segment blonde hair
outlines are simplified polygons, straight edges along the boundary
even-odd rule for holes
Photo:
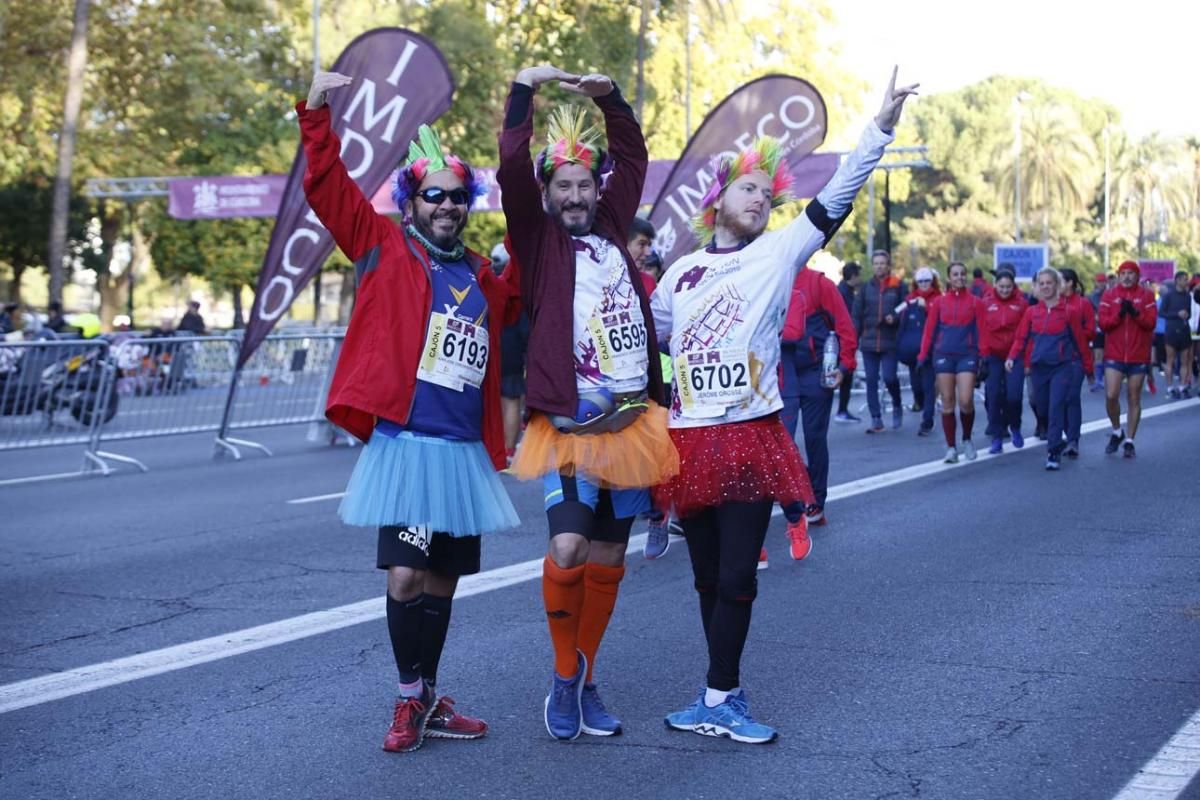
[[[1057,291],[1061,293],[1065,282],[1060,272],[1056,269],[1052,267],[1044,267],[1036,273],[1035,280],[1039,279],[1044,273],[1052,276],[1056,285]]]

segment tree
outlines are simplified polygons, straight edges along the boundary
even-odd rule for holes
[[[1188,197],[1190,176],[1184,167],[1185,155],[1179,142],[1164,139],[1157,134],[1152,134],[1135,143],[1122,142],[1115,156],[1111,191],[1113,208],[1136,226],[1136,248],[1139,256],[1144,255],[1148,236],[1164,228],[1169,220],[1185,216],[1192,207]]]
[[[1064,105],[1036,104],[1030,106],[1021,116],[1020,178],[1023,209],[1040,212],[1042,219],[1042,241],[1049,241],[1051,215],[1057,213],[1069,219],[1086,212],[1097,183],[1097,152],[1093,140],[1084,132],[1074,111]],[[1015,144],[1012,136],[998,144],[993,157],[995,162],[1002,165],[997,172],[997,187],[1009,210],[1014,206],[1016,177]]]

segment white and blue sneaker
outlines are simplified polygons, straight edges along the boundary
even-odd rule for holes
[[[704,693],[689,708],[668,715],[665,720],[668,727],[678,730],[684,730],[707,736],[729,738],[742,743],[762,744],[774,741],[778,736],[777,731],[766,725],[759,723],[749,715],[747,701],[743,692],[727,696],[724,701],[715,707],[707,707],[703,701]]]
[[[620,721],[609,713],[600,698],[595,683],[585,683],[581,697],[582,721],[581,729],[583,733],[594,736],[613,736],[622,734],[622,726]]]
[[[545,700],[544,717],[546,728],[553,738],[564,741],[575,740],[582,732],[583,715],[581,698],[584,690],[584,679],[587,669],[587,660],[582,652],[577,651],[578,668],[574,678],[564,679],[554,673],[551,691]]]
[[[657,521],[650,520],[647,533],[647,537],[643,550],[644,559],[655,560],[665,555],[670,545],[670,531],[668,519],[665,515]]]

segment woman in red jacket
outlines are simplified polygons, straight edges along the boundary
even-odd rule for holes
[[[1060,273],[1064,280],[1062,299],[1067,306],[1080,316],[1085,333],[1090,343],[1097,330],[1094,309],[1088,299],[1082,294],[1077,273],[1071,269],[1061,269]],[[1072,378],[1072,388],[1068,395],[1066,429],[1066,445],[1062,454],[1069,458],[1077,458],[1079,454],[1079,440],[1081,435],[1082,417],[1082,386],[1086,376],[1081,372]]]
[[[1054,268],[1044,268],[1037,273],[1036,290],[1040,301],[1025,311],[1004,365],[1007,371],[1014,371],[1019,360],[1024,358],[1032,367],[1034,399],[1040,414],[1046,418],[1048,456],[1045,468],[1052,471],[1060,469],[1061,455],[1065,444],[1063,436],[1068,398],[1071,390],[1079,391],[1073,380],[1080,366],[1089,374],[1092,369],[1092,358],[1081,316],[1064,302],[1061,297],[1062,277]]]
[[[984,299],[984,313],[982,323],[982,353],[987,365],[987,376],[985,384],[986,410],[988,418],[987,434],[991,437],[990,455],[1002,453],[1004,433],[1009,431],[1014,448],[1022,448],[1024,443],[1020,428],[1025,371],[1024,361],[1016,362],[1011,371],[1006,370],[1004,363],[1012,346],[1016,331],[1028,305],[1022,293],[1016,290],[1015,274],[1005,263],[996,272],[994,285]]]
[[[949,287],[946,294],[932,302],[925,326],[919,363],[926,366],[931,360],[936,377],[936,385],[942,404],[942,423],[948,449],[944,461],[948,463],[958,463],[958,451],[956,447],[955,408],[957,404],[962,424],[962,452],[967,460],[975,460],[976,452],[971,439],[974,416],[974,394],[979,364],[980,324],[983,314],[983,302],[969,291],[969,278],[965,265],[954,261],[948,268]]]

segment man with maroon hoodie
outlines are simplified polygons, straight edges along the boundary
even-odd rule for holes
[[[621,722],[603,705],[593,678],[596,655],[616,604],[633,519],[652,509],[649,488],[675,476],[680,461],[667,429],[667,410],[659,406],[663,393],[657,341],[648,296],[626,242],[642,193],[648,158],[643,134],[634,113],[610,78],[601,74],[575,75],[548,65],[521,70],[510,87],[499,143],[500,163],[497,173],[514,259],[521,264],[521,294],[531,322],[527,367],[528,426],[511,468],[519,479],[542,479],[549,536],[541,586],[554,656],[551,689],[543,708],[546,728],[554,739],[569,741],[581,735],[610,736],[621,733]],[[603,185],[599,179],[607,158],[595,132],[581,119],[582,107],[564,105],[551,115],[547,146],[532,158],[534,94],[546,82],[591,100],[603,116],[614,167]]]
[[[1112,433],[1105,450],[1108,455],[1121,448],[1126,459],[1136,456],[1134,441],[1141,415],[1141,395],[1149,368],[1152,339],[1157,317],[1157,306],[1153,293],[1139,285],[1140,269],[1135,261],[1124,261],[1118,269],[1117,285],[1107,290],[1101,298],[1098,323],[1105,336],[1105,375],[1106,407],[1112,426]],[[1120,391],[1122,383],[1127,381],[1127,431],[1120,426]]]

